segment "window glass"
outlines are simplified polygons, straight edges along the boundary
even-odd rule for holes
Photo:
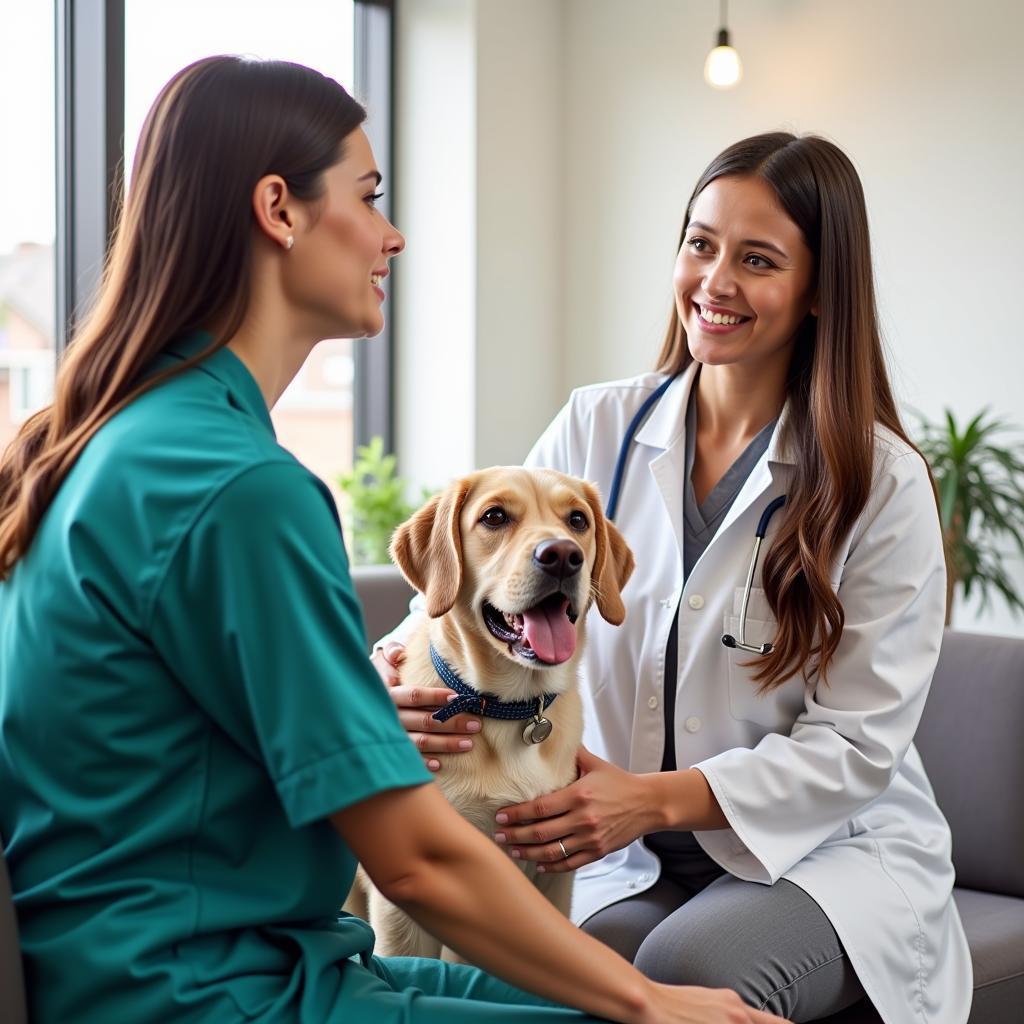
[[[177,70],[202,57],[224,52],[290,60],[317,69],[353,91],[354,0],[291,0],[284,9],[277,0],[180,0],[171,6],[147,0],[125,0],[125,156],[127,177],[130,182],[131,162],[146,112],[162,86]],[[338,475],[352,466],[352,401],[353,353],[349,339],[326,340],[317,347],[271,414],[279,440],[326,483],[338,499]]]
[[[0,0],[0,136],[3,140],[4,159],[0,160],[0,194],[3,198],[3,215],[0,219],[0,447],[8,444],[25,418],[48,402],[52,395],[55,364],[54,342],[55,124],[54,5],[50,3],[17,3]]]

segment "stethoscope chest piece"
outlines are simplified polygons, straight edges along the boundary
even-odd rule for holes
[[[769,642],[759,645],[752,645],[737,639],[730,634],[723,634],[722,639],[723,645],[731,649],[740,649],[761,655],[767,655],[774,649],[774,645]],[[741,625],[740,632],[742,638],[745,632],[745,620],[741,619]]]

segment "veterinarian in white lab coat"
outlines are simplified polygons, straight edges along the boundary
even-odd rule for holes
[[[544,861],[547,870],[577,870],[574,918],[660,980],[733,987],[749,1002],[799,1020],[819,1019],[867,996],[886,1024],[964,1024],[973,987],[969,953],[954,903],[950,836],[912,743],[943,637],[946,577],[935,495],[925,462],[903,435],[887,381],[876,326],[863,195],[854,168],[836,147],[822,140],[776,134],[747,139],[720,154],[701,178],[688,208],[675,273],[675,310],[656,373],[577,390],[527,460],[594,481],[608,496],[621,443],[646,398],[675,375],[631,439],[615,520],[636,555],[637,571],[624,592],[627,620],[618,630],[592,616],[583,670],[586,724],[579,782],[541,801],[508,809],[496,821],[496,838],[518,858]],[[739,621],[756,529],[769,503],[785,494],[787,502],[771,519],[752,581],[742,635]],[[723,635],[775,648],[763,655],[727,647]],[[424,751],[448,749],[452,736],[421,737]]]

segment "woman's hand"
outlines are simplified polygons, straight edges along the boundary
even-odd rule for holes
[[[645,1016],[644,1024],[660,1024],[671,1021],[675,1024],[785,1024],[783,1019],[768,1012],[749,1007],[733,990],[690,987],[680,987],[656,984],[649,1011]]]
[[[506,847],[513,858],[543,862],[539,870],[551,872],[571,871],[624,847],[640,836],[657,829],[659,823],[647,788],[647,777],[630,773],[600,758],[581,747],[576,758],[580,775],[576,782],[563,789],[528,802],[498,810],[496,841]]]
[[[415,687],[401,685],[398,670],[405,658],[405,645],[392,642],[374,651],[371,660],[388,689],[393,702],[397,707],[400,721],[421,753],[429,770],[436,772],[441,769],[441,760],[429,755],[440,753],[462,753],[471,750],[474,742],[465,735],[479,732],[482,726],[479,718],[464,714],[456,715],[444,723],[432,719],[433,712],[458,696],[447,688]]]

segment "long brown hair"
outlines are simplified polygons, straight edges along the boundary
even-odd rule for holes
[[[247,311],[254,227],[250,196],[260,177],[278,173],[296,198],[312,202],[324,194],[323,172],[342,158],[344,138],[365,120],[365,110],[336,82],[308,68],[284,62],[220,56],[203,59],[183,69],[164,87],[146,118],[137,148],[132,185],[118,222],[97,304],[69,347],[58,373],[53,403],[27,420],[0,460],[0,580],[7,578],[16,562],[27,552],[45,511],[89,440],[115,413],[150,388],[197,363],[231,339]],[[146,373],[156,356],[177,337],[192,329],[216,325],[219,332],[207,351],[160,376]]]
[[[758,177],[772,187],[786,213],[801,230],[815,261],[818,317],[808,316],[798,330],[787,382],[788,411],[783,442],[793,439],[798,458],[788,488],[783,523],[763,562],[763,587],[779,626],[772,652],[758,661],[755,676],[763,691],[778,686],[797,671],[826,680],[828,665],[838,646],[844,623],[844,610],[830,583],[833,560],[868,499],[873,474],[875,426],[878,422],[913,447],[901,423],[887,375],[877,318],[867,217],[861,182],[850,160],[833,143],[816,136],[799,137],[782,132],[758,135],[736,143],[717,156],[700,177],[688,204],[680,240],[681,249],[695,200],[710,183],[723,176]],[[674,307],[656,369],[669,374],[678,373],[692,361],[683,327]]]

